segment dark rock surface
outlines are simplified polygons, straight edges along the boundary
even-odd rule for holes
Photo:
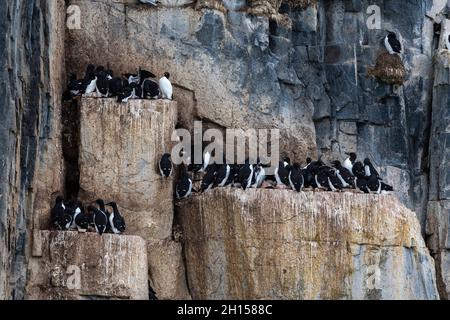
[[[33,223],[32,215],[35,196],[40,188],[35,184],[39,179],[37,173],[46,151],[51,149],[54,126],[58,119],[54,98],[51,94],[53,84],[50,80],[51,64],[50,42],[53,36],[49,36],[57,18],[51,14],[56,7],[44,0],[32,1],[11,0],[3,3],[0,7],[0,58],[1,65],[0,74],[1,90],[0,115],[0,299],[22,299],[25,293],[27,265],[30,239],[29,232]],[[52,168],[58,175],[58,166]],[[58,54],[53,52],[56,59]]]

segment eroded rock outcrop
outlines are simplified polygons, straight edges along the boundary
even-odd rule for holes
[[[146,243],[141,237],[106,234],[102,236],[92,233],[35,231],[33,239],[32,257],[30,264],[28,298],[41,300],[76,299],[148,299],[149,295],[148,278],[147,249]]]
[[[1,83],[0,106],[1,111],[0,122],[0,299],[23,299],[26,295],[25,291],[29,253],[30,230],[38,225],[37,216],[32,213],[47,210],[51,194],[61,189],[63,178],[63,160],[58,155],[61,149],[60,140],[60,99],[63,85],[64,33],[65,4],[63,0],[48,1],[30,1],[11,0],[2,3],[0,7],[0,20],[3,22],[0,27],[0,79]]]
[[[194,299],[261,299],[265,298],[282,299],[438,299],[433,261],[425,245],[415,213],[404,207],[395,197],[346,193],[307,192],[298,194],[291,191],[254,189],[245,191],[227,188],[214,190],[180,203],[179,213],[184,231],[187,274],[191,292]]]
[[[441,297],[448,299],[450,296],[450,165],[450,58],[450,50],[445,49],[445,41],[444,37],[450,34],[450,19],[445,19],[443,24],[440,50],[436,53],[435,60],[434,88],[433,93],[432,121],[430,147],[430,185],[426,231],[428,238],[428,244],[432,253],[435,258],[438,272],[438,286],[440,290]],[[450,13],[450,2],[449,4],[449,15]]]
[[[80,106],[80,146],[79,157],[80,179],[80,198],[86,201],[92,201],[97,198],[112,199],[118,203],[127,225],[126,235],[139,235],[148,242],[149,273],[153,288],[160,299],[185,299],[190,298],[186,285],[184,267],[181,254],[181,244],[171,240],[174,213],[173,204],[173,178],[162,178],[159,172],[158,163],[164,153],[171,152],[172,144],[171,138],[177,119],[177,102],[165,100],[131,100],[127,103],[119,103],[114,99],[82,98]]]
[[[83,19],[83,29],[71,30],[67,33],[66,43],[68,47],[67,68],[81,75],[88,63],[109,64],[117,74],[129,72],[141,66],[160,76],[166,71],[171,72],[171,80],[175,84],[174,99],[178,101],[180,110],[190,110],[184,116],[186,120],[182,125],[191,130],[192,120],[201,119],[219,129],[230,128],[281,129],[281,150],[294,153],[294,157],[303,158],[305,154],[316,155],[316,139],[312,117],[314,104],[305,97],[304,88],[292,65],[294,43],[282,36],[271,38],[272,28],[267,16],[252,15],[240,9],[246,5],[233,2],[223,3],[230,9],[225,13],[219,10],[205,8],[198,10],[192,7],[174,8],[161,7],[155,8],[143,5],[127,6],[121,2],[99,1],[94,2],[73,0],[69,2],[80,7]],[[98,31],[94,34],[90,32],[92,28]],[[209,1],[220,3],[224,1]]]

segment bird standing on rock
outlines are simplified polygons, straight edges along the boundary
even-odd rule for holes
[[[289,173],[289,179],[290,185],[293,190],[298,192],[302,191],[304,184],[304,182],[302,170],[299,164],[295,163]]]
[[[278,168],[276,168],[274,173],[277,184],[277,188],[282,188],[288,186],[289,186],[289,174],[291,169],[290,164],[290,160],[287,156],[281,163],[280,161]]]
[[[117,204],[114,202],[109,202],[107,205],[112,207],[113,210],[109,216],[109,225],[111,229],[114,234],[119,234],[124,232],[126,228],[125,220],[124,219],[119,212]]]
[[[346,159],[345,160],[343,165],[344,169],[345,167],[351,174],[353,170],[353,165],[356,161],[357,157],[356,153],[352,153],[346,153],[346,155],[350,156]]]
[[[247,159],[244,165],[243,164],[239,171],[238,178],[239,182],[242,188],[245,190],[251,186],[254,169],[253,165],[249,163],[249,160]]]
[[[57,229],[61,230],[65,230],[69,229],[72,220],[70,215],[66,212],[66,207],[64,204],[64,199],[60,196],[59,195],[56,199],[55,204],[51,211],[51,219],[52,225],[54,225]]]
[[[102,199],[97,199],[96,202],[99,206],[99,209],[96,208],[92,206],[89,207],[93,214],[94,219],[93,219],[95,227],[96,232],[100,234],[101,235],[106,232],[108,225],[108,217],[104,202]]]
[[[180,178],[177,183],[175,188],[176,196],[179,199],[183,199],[187,198],[191,195],[193,187],[193,185],[192,181],[189,177],[188,175],[184,164],[182,164],[181,167],[181,174]]]
[[[344,168],[339,160],[334,160],[333,165],[336,170],[336,175],[341,182],[344,188],[354,188],[355,186],[354,181],[355,177],[353,175],[348,169]]]
[[[161,97],[164,99],[167,99],[172,100],[173,92],[173,90],[171,82],[169,81],[170,75],[168,72],[165,72],[163,77],[159,80],[159,85],[161,93]]]
[[[216,180],[216,173],[217,173],[215,164],[214,164],[210,166],[209,166],[204,177],[203,178],[201,185],[201,191],[202,193],[206,191],[208,191],[213,188],[214,184]]]
[[[384,44],[388,52],[392,55],[397,54],[401,54],[402,50],[402,47],[400,42],[397,38],[397,35],[393,32],[389,32],[387,36],[385,37]]]
[[[372,164],[369,158],[365,158],[364,163],[365,176],[368,177],[375,175],[377,179],[381,180],[378,172]]]
[[[170,160],[171,155],[169,153],[165,153],[162,157],[159,163],[159,168],[161,176],[166,177],[170,177],[172,174],[173,169],[173,165],[171,159]]]
[[[216,173],[215,184],[219,187],[223,187],[228,183],[231,171],[231,169],[230,165],[229,165],[224,162],[222,165],[220,165]]]

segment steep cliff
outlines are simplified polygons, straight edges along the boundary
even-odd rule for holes
[[[195,221],[183,221],[189,236],[186,245],[188,286],[185,278],[181,244],[172,239],[173,203],[168,195],[173,182],[163,183],[156,178],[156,171],[142,173],[141,168],[155,166],[156,151],[147,149],[159,138],[153,130],[149,136],[137,135],[137,140],[115,135],[114,125],[120,127],[120,119],[132,117],[129,110],[118,109],[113,102],[88,100],[62,107],[60,90],[65,84],[65,70],[81,74],[88,63],[108,65],[117,74],[145,67],[159,75],[166,71],[171,72],[178,106],[177,126],[192,130],[192,120],[203,120],[203,128],[279,128],[281,132],[281,151],[300,161],[307,157],[342,158],[345,151],[355,151],[372,159],[388,182],[396,186],[396,195],[408,208],[414,208],[436,264],[438,288],[442,298],[447,298],[450,286],[448,176],[448,134],[449,86],[448,51],[443,48],[443,37],[449,29],[450,0],[375,0],[371,1],[331,0],[248,1],[234,0],[162,0],[158,7],[139,5],[137,0],[64,0],[26,2],[13,0],[0,7],[2,37],[0,43],[2,93],[0,132],[0,298],[25,298],[27,281],[35,279],[32,255],[31,231],[48,230],[49,207],[56,193],[77,194],[89,200],[96,195],[117,197],[125,204],[124,211],[131,223],[130,234],[137,234],[146,240],[150,282],[164,298],[189,297],[188,287],[193,297],[232,297],[319,298],[437,298],[432,282],[419,269],[429,270],[431,265],[410,212],[392,199],[380,198],[398,209],[389,220],[395,225],[396,218],[405,217],[419,245],[382,242],[367,243],[336,238],[332,240],[352,243],[350,250],[337,245],[336,261],[318,260],[317,266],[339,265],[341,283],[334,282],[333,290],[326,292],[318,279],[305,288],[308,266],[296,261],[286,272],[251,255],[257,252],[266,255],[264,250],[247,239],[253,247],[243,250],[252,259],[242,260],[230,248],[238,249],[242,239],[228,237],[229,248],[222,248],[218,236],[209,244],[199,238],[205,225],[194,225]],[[222,270],[206,261],[197,265],[189,258],[194,250],[205,250],[209,245],[220,248],[217,258],[233,262],[237,259],[250,269],[247,274],[222,273],[221,287],[216,290],[201,282],[209,277],[215,281]],[[94,148],[101,147],[89,125],[98,119],[110,121],[105,132],[121,158],[89,167]],[[378,262],[383,275],[392,270],[398,277],[385,276],[386,287],[367,291],[360,278],[373,254],[388,259]],[[394,68],[383,66],[383,38],[388,30],[398,33],[405,49],[400,63],[393,61]],[[65,29],[65,7],[72,3],[80,9],[81,29]],[[381,210],[380,204],[362,201],[358,194],[353,200],[344,198],[358,206],[363,202],[368,208],[354,211],[344,202],[345,212],[371,216],[365,210]],[[107,170],[108,165],[119,173],[112,195],[102,188],[101,182],[114,180]],[[150,116],[149,122],[129,122],[130,128],[160,129],[164,127]],[[193,198],[186,216],[196,217],[204,213],[196,209],[204,198]],[[238,207],[224,213],[239,227],[252,228],[252,224],[242,224],[237,216]],[[128,147],[147,150],[148,154],[138,159],[127,153]],[[217,192],[224,206],[236,200],[236,195]],[[298,242],[313,243],[306,229],[296,235]],[[301,256],[308,257],[307,246],[288,247]],[[137,191],[139,200],[148,201],[144,210],[130,195]],[[358,229],[348,228],[338,236],[358,234]],[[250,193],[242,196],[254,204],[258,196]],[[276,282],[284,285],[271,291],[265,289]],[[284,236],[276,232],[274,243],[280,244]],[[128,155],[134,161],[130,168],[125,167]],[[210,265],[214,274],[206,275],[202,272]],[[242,213],[252,214],[242,201]],[[210,226],[226,223],[218,217]],[[294,282],[303,290],[296,292],[291,286]],[[286,222],[283,232],[295,227]],[[96,182],[94,168],[102,173]],[[145,219],[144,228],[135,222]],[[244,289],[239,280],[249,281]],[[331,224],[337,232],[343,226]],[[51,243],[51,233],[43,244]],[[114,111],[109,116],[102,108]],[[258,278],[260,274],[267,275],[267,280]],[[404,234],[391,229],[393,235]],[[74,132],[84,125],[86,130]]]
[[[63,173],[62,160],[60,156],[60,99],[61,95],[64,51],[64,18],[65,7],[63,1],[22,1],[14,0],[2,3],[0,7],[0,79],[1,83],[0,120],[0,299],[22,299],[25,294],[27,264],[29,255],[30,232],[34,224],[33,215],[34,209],[47,211],[51,193],[61,189]]]
[[[436,53],[435,60],[434,88],[433,92],[432,121],[430,147],[430,184],[428,208],[426,231],[428,238],[428,243],[432,253],[436,260],[437,268],[439,277],[438,283],[442,297],[448,299],[450,295],[450,227],[449,223],[450,219],[450,116],[450,51],[444,49],[444,37],[442,37],[439,49]],[[450,34],[450,19],[443,20],[443,35]]]

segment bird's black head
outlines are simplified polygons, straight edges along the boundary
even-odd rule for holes
[[[283,160],[285,162],[289,165],[290,165],[291,161],[289,157],[284,157]]]
[[[369,158],[365,158],[364,160],[364,164],[367,165],[369,165],[371,163]]]
[[[64,198],[61,196],[57,196],[56,200],[54,201],[57,203],[63,203],[64,202]]]
[[[118,206],[117,205],[116,202],[112,201],[105,204],[114,208]]]
[[[392,32],[393,31],[388,31],[388,36],[391,38],[396,38],[396,33]]]
[[[164,74],[164,78],[165,76],[168,80],[170,77],[170,73],[169,72],[165,72]]]
[[[346,155],[348,155],[350,159],[351,162],[354,163],[356,161],[357,157],[356,153],[352,152],[350,153],[346,153]]]
[[[86,73],[91,73],[95,71],[95,66],[91,64],[90,63],[87,67],[86,71],[88,72]]]
[[[306,158],[306,163],[309,164],[312,162],[312,159],[309,157]]]
[[[98,66],[95,71],[95,72],[97,75],[105,71],[105,68],[102,66]]]
[[[103,207],[105,204],[103,199],[97,199],[95,202],[101,207]]]
[[[337,168],[337,167],[341,167],[341,162],[339,160],[335,160],[332,162],[333,166]]]

